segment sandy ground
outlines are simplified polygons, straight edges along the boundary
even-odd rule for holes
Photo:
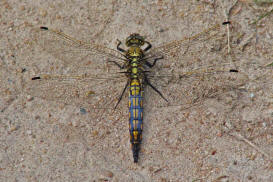
[[[273,181],[273,99],[272,66],[266,66],[273,62],[273,31],[272,14],[259,19],[264,14],[272,10],[272,3],[248,0],[212,1],[208,0],[192,1],[124,1],[106,0],[102,1],[72,0],[62,1],[0,0],[0,64],[1,68],[0,103],[0,181],[143,181],[226,181]],[[125,97],[116,111],[104,111],[95,112],[91,109],[38,98],[24,92],[24,88],[33,85],[30,78],[41,73],[57,74],[67,72],[67,65],[46,52],[41,50],[33,39],[32,31],[34,27],[46,26],[62,31],[80,40],[92,41],[112,48],[116,48],[116,39],[125,40],[128,35],[135,32],[145,35],[154,46],[201,32],[214,24],[223,22],[228,19],[231,23],[228,31],[226,26],[221,26],[218,34],[201,47],[195,46],[179,58],[192,65],[191,60],[199,60],[198,64],[209,64],[218,65],[219,61],[227,62],[245,76],[243,80],[234,80],[236,87],[221,93],[220,87],[216,95],[207,98],[205,93],[197,89],[208,88],[207,84],[218,85],[207,79],[195,90],[199,97],[204,96],[197,104],[187,109],[184,108],[183,100],[176,100],[180,105],[173,107],[155,107],[159,102],[152,92],[147,93],[147,102],[145,109],[143,140],[139,163],[134,165],[129,140],[127,99]],[[174,60],[165,63],[172,68],[183,68],[182,63]],[[228,54],[227,36],[231,37],[229,43],[232,54]],[[168,93],[180,95],[180,91],[174,86],[174,91]],[[107,82],[109,89],[114,88],[116,83]],[[228,81],[223,79],[221,86]],[[251,24],[257,20],[257,24]]]

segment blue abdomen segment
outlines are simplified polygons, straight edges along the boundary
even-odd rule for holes
[[[140,144],[142,139],[143,119],[143,91],[141,83],[137,79],[133,79],[131,82],[130,86],[129,103],[129,125],[130,137],[130,141],[132,145],[133,156],[134,158],[134,162],[138,162],[138,155],[140,148]]]

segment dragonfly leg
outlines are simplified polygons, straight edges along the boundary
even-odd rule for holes
[[[151,68],[155,65],[157,61],[162,59],[165,57],[162,56],[158,58],[155,58],[152,64],[150,62],[146,61],[145,62],[146,65],[150,68]]]
[[[151,42],[150,44],[148,41],[146,41],[144,42],[148,44],[148,45],[144,50],[144,52],[148,52],[147,51],[152,48]]]
[[[129,82],[128,80],[123,90],[121,95],[120,96],[118,101],[115,107],[114,108],[115,110],[122,99],[123,96],[129,84]]]
[[[152,85],[148,79],[148,78],[145,77],[145,83],[148,85],[155,91],[167,102],[168,102],[168,101],[158,89]]]
[[[115,61],[109,61],[107,62],[111,62],[118,66],[120,69],[125,69],[125,65],[121,65]]]
[[[117,50],[118,50],[124,53],[125,52],[126,52],[124,49],[120,48],[121,42],[121,41],[117,39],[118,43],[117,46]]]

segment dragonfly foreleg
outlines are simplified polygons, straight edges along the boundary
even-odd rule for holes
[[[148,52],[147,51],[152,48],[151,42],[150,44],[148,41],[146,41],[144,42],[148,44],[148,45],[144,50],[144,52]]]
[[[146,61],[145,62],[146,65],[150,68],[151,68],[155,65],[157,61],[164,58],[162,55],[161,57],[157,58],[155,58],[152,64],[150,62]]]
[[[129,84],[129,80],[128,80],[122,92],[121,96],[120,96],[118,101],[115,107],[114,108],[115,110],[122,99],[123,96]]]
[[[152,89],[158,93],[167,103],[168,101],[158,89],[151,84],[147,77],[145,77],[145,84],[149,85]]]
[[[121,41],[117,39],[118,43],[117,46],[117,50],[119,50],[121,52],[125,53],[126,51],[120,47],[121,43]]]

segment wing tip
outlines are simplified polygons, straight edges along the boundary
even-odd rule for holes
[[[240,72],[238,70],[234,69],[230,69],[229,72],[237,72],[235,73]]]
[[[224,25],[231,24],[231,22],[230,21],[226,21],[221,24]]]
[[[37,80],[42,78],[38,76],[39,77],[34,77],[30,79],[32,80]]]
[[[40,29],[44,30],[48,30],[48,27],[41,26]]]

